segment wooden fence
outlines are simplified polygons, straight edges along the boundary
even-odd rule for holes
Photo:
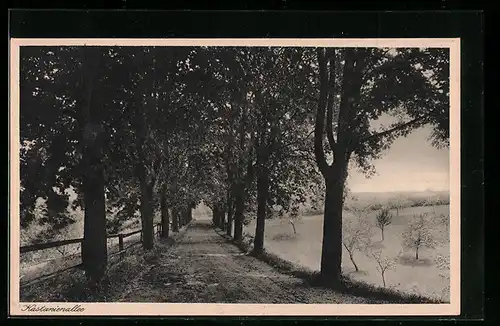
[[[118,238],[119,251],[111,253],[108,250],[108,257],[119,255],[119,258],[123,258],[125,251],[132,246],[142,242],[142,229],[131,231],[132,232],[115,234],[107,236],[107,239]],[[83,237],[78,239],[74,239],[66,240],[23,246],[20,249],[20,253],[24,253],[59,247],[61,246],[78,243],[82,243]],[[53,277],[66,270],[82,267],[82,263],[81,263],[61,269],[57,269],[48,274],[43,274],[35,277],[25,282],[24,286],[36,283]],[[140,240],[131,244],[126,247],[124,246],[125,238],[138,234],[141,233]],[[162,226],[160,222],[153,225],[154,236],[160,237],[162,232]]]
[[[58,241],[46,243],[35,244],[26,246],[22,246],[20,249],[20,253],[24,253],[46,249],[58,247],[71,244],[80,243],[83,241],[83,237],[78,239],[74,239]],[[122,252],[124,249],[124,239],[131,236],[136,234],[141,233],[141,243],[142,241],[142,229],[126,233],[115,234],[107,236],[108,239],[114,238],[118,238],[119,242],[119,252]],[[157,236],[160,236],[161,232],[161,225],[162,224],[158,223],[153,226],[154,231]]]

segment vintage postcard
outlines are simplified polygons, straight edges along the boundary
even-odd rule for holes
[[[11,316],[267,316],[317,316],[460,315],[460,39],[12,39],[10,43],[10,221],[9,299]]]

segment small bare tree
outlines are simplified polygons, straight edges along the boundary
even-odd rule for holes
[[[414,215],[412,219],[409,221],[405,231],[402,233],[403,239],[403,247],[407,249],[411,249],[415,251],[415,259],[418,260],[419,258],[419,249],[425,247],[430,248],[434,248],[436,243],[430,227],[431,223],[428,218],[428,214],[424,213],[418,215]]]
[[[354,212],[356,213],[355,217],[346,219],[343,223],[343,238],[342,242],[344,247],[348,253],[350,259],[354,267],[356,272],[359,271],[358,265],[356,263],[354,259],[354,253],[357,251],[365,251],[371,247],[371,240],[372,234],[371,229],[371,225],[367,222],[366,215],[363,210],[355,210]]]
[[[296,231],[295,223],[292,217],[291,219],[290,217],[289,222],[291,225],[293,229],[294,234],[298,233]]]
[[[300,220],[301,220],[303,212],[302,212],[297,208],[290,211],[291,212],[286,212],[278,211],[277,214],[278,215],[280,219],[280,223],[287,223],[291,225],[293,230],[293,234],[296,235],[297,233],[296,222]]]
[[[385,286],[386,288],[386,284],[385,275],[387,270],[390,270],[394,268],[395,264],[396,258],[391,258],[383,254],[382,250],[371,250],[370,252],[370,256],[374,259],[377,264],[376,268],[379,273],[381,276],[384,288]]]
[[[376,225],[381,231],[381,241],[385,240],[384,239],[384,229],[392,223],[392,220],[393,216],[389,209],[390,208],[383,208],[377,213],[376,218]]]

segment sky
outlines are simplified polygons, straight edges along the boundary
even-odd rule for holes
[[[351,169],[347,180],[349,188],[354,192],[378,192],[401,191],[424,191],[428,190],[443,191],[449,190],[449,149],[437,149],[431,146],[427,139],[431,132],[431,128],[426,126],[414,131],[405,138],[401,137],[392,144],[391,148],[384,152],[382,156],[379,160],[373,161],[377,174],[369,179],[354,169]]]

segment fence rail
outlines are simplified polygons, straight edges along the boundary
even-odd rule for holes
[[[20,253],[24,253],[41,250],[58,247],[71,244],[80,243],[83,241],[83,237],[78,239],[73,239],[44,243],[22,246],[20,249]],[[126,238],[136,234],[141,233],[141,240],[142,238],[142,229],[138,229],[140,230],[132,231],[133,232],[115,234],[107,236],[107,239],[114,238],[119,238],[119,249],[120,251],[124,250],[123,244],[123,240]],[[153,227],[154,232],[158,235],[161,233],[161,223],[156,223]]]

